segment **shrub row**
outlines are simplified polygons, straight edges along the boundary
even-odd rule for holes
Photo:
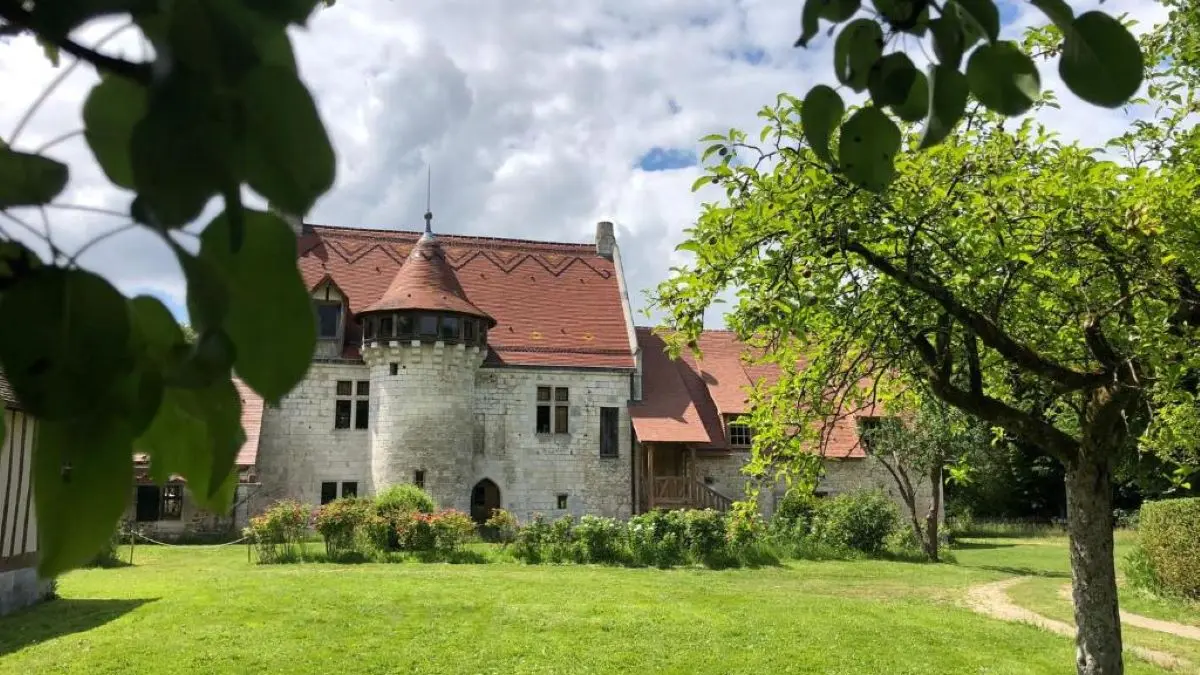
[[[917,546],[907,529],[901,527],[899,511],[893,500],[880,491],[865,491],[841,494],[830,499],[822,499],[798,490],[791,490],[781,500],[771,524],[771,530],[776,540],[784,546],[788,554],[798,557],[836,557],[857,553],[871,555],[878,555],[888,550],[904,554],[910,547]]]
[[[1187,498],[1143,503],[1138,526],[1139,544],[1125,560],[1125,572],[1130,583],[1136,587],[1156,593],[1200,599],[1200,498]]]
[[[513,529],[511,552],[514,557],[529,564],[566,563],[667,567],[699,563],[711,567],[727,567],[778,561],[771,548],[765,545],[766,528],[761,519],[734,512],[727,515],[711,510],[650,511],[625,521],[595,516],[584,516],[577,521],[569,515],[550,522],[538,514],[527,524]],[[488,524],[500,529],[501,522],[512,523],[512,514],[497,510]]]
[[[476,535],[474,524],[464,513],[452,510],[436,511],[436,504],[427,493],[413,485],[399,485],[382,492],[374,499],[345,498],[314,508],[293,500],[280,501],[250,521],[245,533],[257,551],[261,563],[295,562],[301,559],[303,551],[302,543],[314,531],[320,534],[325,543],[326,555],[329,560],[346,562],[370,559],[392,552],[411,552],[427,559],[443,559],[451,557]]]

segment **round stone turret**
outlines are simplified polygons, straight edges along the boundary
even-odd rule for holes
[[[441,506],[468,510],[470,497],[469,472],[474,441],[475,376],[487,353],[487,332],[497,322],[468,300],[436,237],[427,231],[418,241],[388,289],[379,300],[359,313],[363,326],[362,357],[370,369],[372,410],[371,444],[373,486],[376,492],[398,483],[421,483]]]

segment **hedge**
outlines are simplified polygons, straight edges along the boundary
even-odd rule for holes
[[[1147,557],[1159,584],[1167,591],[1188,597],[1200,599],[1200,498],[1187,498],[1143,503],[1140,515],[1139,532],[1140,545]]]

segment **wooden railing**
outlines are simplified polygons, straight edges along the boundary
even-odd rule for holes
[[[653,494],[655,504],[670,505],[686,504],[689,499],[688,488],[689,478],[682,476],[660,476],[653,478]]]
[[[695,508],[700,509],[713,509],[720,512],[724,512],[729,510],[733,500],[718,492],[703,482],[696,481],[696,501]]]

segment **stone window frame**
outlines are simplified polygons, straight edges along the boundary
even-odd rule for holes
[[[600,458],[619,458],[620,410],[617,406],[601,406],[600,411],[599,454]]]
[[[335,383],[335,412],[334,427],[335,431],[364,431],[369,429],[370,415],[369,410],[370,380],[344,379],[337,379]],[[347,409],[345,416],[345,426],[341,424],[342,416],[341,409],[344,405]],[[365,417],[366,421],[360,424],[360,420]]]
[[[726,432],[730,447],[740,449],[748,449],[752,446],[754,433],[749,424],[739,421],[741,417],[730,417],[727,422]]]
[[[337,499],[344,499],[348,497],[358,497],[361,480],[342,480],[323,480],[319,481],[318,500],[320,505],[324,505]],[[326,486],[332,486],[332,497],[326,500]],[[352,490],[346,490],[347,486],[352,486]]]
[[[537,385],[535,392],[535,432],[540,435],[570,435],[570,398],[569,387],[552,385]],[[545,425],[542,424],[543,411],[545,411]]]

